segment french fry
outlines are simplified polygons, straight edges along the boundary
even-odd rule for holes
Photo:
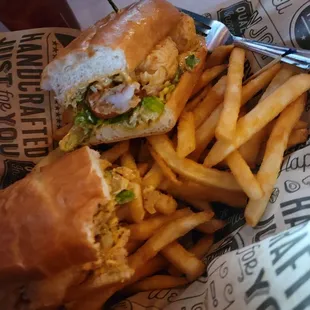
[[[186,201],[190,202],[195,199],[214,202],[221,202],[229,205],[233,207],[245,207],[247,200],[247,196],[241,191],[231,191],[215,187],[209,186],[205,186],[189,181],[181,183],[183,184],[177,185],[169,181],[165,181],[160,185],[160,189],[165,191],[169,193],[173,196]]]
[[[304,143],[307,141],[309,133],[308,129],[298,129],[292,131],[289,137],[287,148],[290,148],[294,146],[299,144]]]
[[[188,282],[187,278],[168,276],[170,275],[154,275],[156,276],[149,277],[132,284],[126,288],[125,287],[124,293],[127,294],[132,294],[144,291],[156,290],[167,289],[186,285]]]
[[[168,223],[162,227],[149,239],[133,254],[128,258],[129,265],[135,270],[140,267],[153,257],[164,248],[169,244],[181,237],[194,228],[199,225],[211,219],[214,214],[205,212],[201,212],[185,216]]]
[[[211,142],[215,135],[215,131],[222,109],[222,104],[220,104],[211,114],[202,124],[196,131],[196,150],[187,157],[195,161],[198,161],[201,155],[210,142]]]
[[[259,183],[249,167],[238,151],[236,150],[229,155],[226,159],[226,163],[227,163],[232,173],[242,188],[249,198],[255,200],[259,199],[263,196],[263,192]]]
[[[107,300],[116,292],[129,285],[138,281],[143,278],[151,275],[159,271],[167,266],[167,262],[162,256],[158,255],[153,258],[149,260],[147,264],[142,265],[141,268],[137,269],[132,277],[128,281],[118,283],[114,285],[107,287],[98,289],[86,295],[80,295],[80,298],[70,305],[70,309],[75,310],[83,310],[87,309],[90,310],[94,310],[101,309]]]
[[[215,48],[211,55],[208,57],[206,63],[205,68],[208,69],[210,68],[224,63],[225,59],[226,60],[233,49],[235,47],[232,45],[222,45],[216,48]]]
[[[130,189],[134,192],[135,198],[130,202],[126,204],[129,208],[132,220],[136,223],[140,223],[144,218],[145,214],[145,211],[143,205],[143,200],[142,195],[141,186],[139,183],[131,182],[130,185],[129,189]]]
[[[294,72],[293,67],[289,65],[284,64],[282,65],[281,65],[280,69],[275,75],[261,97],[258,102],[259,103],[269,96],[271,94],[292,76],[293,76],[295,71]],[[239,118],[244,116],[245,114],[241,115],[239,115]],[[249,82],[247,85],[248,85],[254,82]],[[267,136],[269,133],[266,132]],[[278,66],[280,66],[279,63]],[[271,128],[270,131],[271,133]]]
[[[155,204],[155,208],[159,213],[163,214],[167,214],[167,215],[171,214],[176,211],[177,207],[177,203],[173,197],[172,196],[161,193],[160,194],[159,199],[157,200]]]
[[[308,123],[306,121],[298,120],[299,121],[295,124],[294,129],[294,130],[303,129],[307,129],[308,127]]]
[[[196,108],[196,107],[207,95],[211,88],[211,85],[207,85],[207,86],[189,100],[184,109],[184,111],[190,112],[191,111]]]
[[[256,94],[261,90],[266,87],[279,71],[282,67],[279,63],[273,66],[266,71],[262,73],[254,79],[245,84],[242,89],[242,99],[241,104],[242,106],[246,103]]]
[[[132,181],[141,184],[141,179],[139,171],[136,163],[134,158],[130,152],[128,151],[127,150],[120,158],[120,162],[122,167],[125,167],[131,169],[135,177],[135,178],[130,181]],[[138,191],[141,192],[141,189]]]
[[[174,266],[179,270],[186,275],[186,277],[190,282],[196,279],[204,272],[206,267],[204,263],[201,261],[193,254],[188,251],[181,245],[176,241],[174,241],[163,249],[161,250],[161,254]]]
[[[134,158],[130,152],[128,151],[121,155],[120,160],[121,166],[127,167],[128,168],[134,171],[137,171],[138,169]]]
[[[122,154],[120,158],[121,166],[124,167],[131,169],[134,173],[134,178],[130,184],[130,189],[134,192],[135,198],[135,199],[130,202],[126,204],[129,208],[131,216],[131,219],[136,223],[138,223],[142,221],[145,215],[145,211],[143,205],[142,191],[140,183],[141,183],[141,179],[140,176],[135,160],[129,151],[127,151],[123,154]]]
[[[73,123],[69,123],[60,128],[56,130],[53,134],[53,140],[58,141],[62,140],[68,133],[72,127],[73,125]]]
[[[266,98],[270,95],[278,88],[282,85],[291,77],[295,74],[297,73],[296,68],[293,66],[285,64],[283,64],[280,70],[275,76],[272,80],[264,93],[260,99],[260,101],[264,100]]]
[[[192,112],[184,112],[186,113],[182,113],[178,123],[177,138],[177,152],[178,156],[182,157],[186,157],[189,154],[194,151],[196,146],[195,135],[195,123],[194,116]]]
[[[260,154],[260,150],[262,149],[262,145],[264,141],[270,134],[273,127],[272,121],[258,132],[250,139],[247,142],[240,146],[239,151],[242,156],[252,169],[254,168],[257,162],[261,163],[262,159],[258,158]],[[292,76],[297,72],[295,67],[291,66],[292,65],[283,64],[281,68],[277,73],[270,83],[260,99],[259,102],[263,101],[266,98],[271,94],[279,87],[283,84]]]
[[[204,164],[207,167],[211,167],[220,162],[236,149],[251,138],[255,133],[259,131],[271,121],[289,105],[310,88],[310,76],[306,74],[299,74],[292,77],[265,99],[261,102],[252,110],[238,121],[237,126],[237,131],[232,143],[229,143],[221,141],[217,141],[205,159]]]
[[[157,163],[159,167],[160,167],[163,174],[164,175],[171,181],[175,183],[180,183],[180,182],[177,178],[176,174],[173,171],[167,164],[165,161],[152,146],[149,146],[149,149],[152,156]],[[168,142],[170,147],[173,149],[170,140]]]
[[[121,142],[120,142],[114,145],[113,147],[106,151],[101,153],[101,159],[105,159],[111,163],[113,163],[125,153],[129,150],[129,140]]]
[[[152,215],[155,214],[156,214],[155,204],[153,204],[153,202],[148,200],[148,201],[144,203],[144,208],[148,213]]]
[[[215,134],[218,140],[228,141],[232,141],[236,131],[236,126],[241,105],[242,95],[242,81],[244,72],[245,50],[238,48],[234,48],[231,53],[229,63],[227,78],[227,84],[224,97],[223,107],[216,129]]]
[[[207,117],[209,117],[212,112],[223,100],[226,87],[227,76],[223,76],[212,88],[204,99],[194,108],[192,112],[193,112],[195,121],[195,128],[198,128],[204,121]]]
[[[128,205],[126,203],[125,205],[121,205],[117,207],[116,211],[116,215],[119,221],[125,221],[131,223],[133,222],[131,215],[131,213]]]
[[[126,249],[128,253],[128,254],[132,254],[134,252],[143,244],[143,241],[137,240],[132,240],[132,239],[128,241],[126,245]]]
[[[226,222],[222,220],[216,219],[215,220],[214,218],[209,221],[196,227],[197,230],[206,234],[212,234],[218,230],[224,228],[226,224]]]
[[[241,150],[243,146],[249,143],[252,139],[257,140],[256,143],[261,145],[258,148],[258,145],[253,146],[255,153],[252,157],[256,159],[256,165],[260,165],[262,161],[264,153],[266,147],[266,143],[270,135],[275,123],[276,119],[275,119],[269,123],[249,140],[239,148],[239,152]],[[259,136],[257,139],[257,134]]]
[[[213,233],[224,226],[225,222],[212,218],[213,214],[209,201],[217,201],[238,207],[245,206],[247,198],[242,188],[254,199],[258,196],[257,184],[262,189],[269,184],[276,174],[273,167],[282,161],[283,151],[279,159],[278,148],[273,149],[269,146],[272,136],[276,147],[280,144],[280,150],[285,149],[282,132],[289,129],[283,127],[289,123],[291,134],[285,133],[286,142],[298,142],[305,139],[307,124],[298,120],[297,109],[285,112],[296,103],[287,104],[284,110],[280,110],[280,117],[266,124],[258,132],[253,116],[250,120],[248,114],[239,120],[247,119],[251,133],[246,142],[237,141],[240,145],[235,145],[227,157],[224,153],[223,162],[229,162],[242,187],[237,183],[233,174],[208,168],[183,157],[187,156],[198,161],[202,153],[207,153],[207,145],[213,140],[220,116],[223,110],[223,96],[219,93],[212,98],[212,92],[217,84],[222,82],[222,90],[225,90],[224,77],[212,88],[210,83],[189,103],[183,113],[190,111],[194,117],[195,129],[195,150],[190,154],[178,153],[177,140],[174,147],[167,136],[153,136],[146,139],[150,143],[141,146],[141,139],[135,141],[140,144],[135,147],[136,152],[130,154],[129,147],[119,155],[111,151],[111,162],[120,158],[120,163],[123,167],[113,164],[112,169],[129,168],[138,172],[137,178],[130,179],[136,196],[140,202],[134,209],[128,204],[117,208],[116,213],[119,219],[133,224],[127,224],[132,234],[126,248],[131,254],[127,262],[134,272],[130,279],[94,291],[90,290],[76,295],[72,309],[99,309],[110,296],[125,287],[122,292],[131,293],[153,289],[163,289],[185,284],[199,276],[205,269],[201,260],[208,252],[213,242]],[[280,70],[281,65],[277,64],[253,79],[242,88],[241,107],[257,92],[268,84],[273,76]],[[264,157],[265,175],[262,182],[252,174],[246,163],[254,167],[259,145],[261,147],[269,134],[271,134]],[[262,97],[260,105],[271,98],[281,82],[297,72],[290,73],[291,67],[283,65],[277,83],[275,77]],[[185,250],[176,240],[192,229],[196,229],[207,234],[190,249]],[[212,56],[220,65],[232,50],[232,46],[216,49]],[[205,212],[194,213],[188,209],[176,209],[177,205],[174,199],[178,198]],[[186,274],[188,278],[152,275],[166,267],[174,275],[181,275],[175,265],[181,265],[181,272]],[[252,202],[257,204],[253,214],[255,219],[261,208],[262,201],[266,195],[264,191],[264,196],[256,200],[250,199],[247,209]],[[294,82],[292,98],[304,88],[306,83],[303,79],[301,83]],[[239,135],[248,135],[245,125],[241,122],[243,131],[238,131],[239,122],[238,120],[235,135],[232,140],[234,144]],[[257,120],[259,124],[265,123],[266,113],[263,109]],[[177,264],[174,265],[160,255],[166,251]],[[102,157],[102,171],[110,165],[109,159]],[[141,220],[141,209],[148,212],[146,219]],[[283,126],[281,132],[279,122],[285,113],[289,119],[280,121]],[[133,209],[136,213],[136,221],[132,219]],[[288,97],[282,94],[281,103]],[[190,141],[187,134],[182,140]],[[205,71],[205,79],[211,72]],[[272,102],[270,114],[274,113]],[[278,135],[273,131],[278,127]],[[296,115],[295,123],[291,118]],[[134,158],[139,158],[137,165]],[[151,156],[149,149],[154,152]],[[237,154],[237,160],[233,156]],[[123,143],[118,143],[115,147]],[[162,215],[157,213],[167,213]]]
[[[103,171],[107,169],[105,168],[111,167],[112,165],[110,162],[104,159],[100,159],[99,161],[101,170]]]
[[[158,187],[161,182],[163,178],[163,174],[162,170],[156,161],[155,163],[154,161],[153,165],[146,175],[143,178],[142,183],[145,188],[150,187],[154,188],[155,189]]]
[[[137,166],[137,168],[139,172],[140,177],[143,178],[148,171],[149,167],[149,164],[147,163],[138,163]]]
[[[138,224],[134,224],[127,226],[130,231],[130,238],[133,240],[146,240],[150,238],[159,228],[171,221],[193,214],[188,208],[184,208],[186,209],[181,209],[169,215],[157,215],[148,219],[147,219],[142,222]]]
[[[256,160],[257,166],[260,166],[263,160],[263,159],[265,152],[267,141],[264,141],[262,144],[260,149]]]
[[[273,59],[273,60],[256,72],[245,80],[243,83],[244,84],[248,83],[250,81],[263,73],[276,64],[279,64],[281,61],[282,56],[279,56]]]
[[[146,140],[142,140],[140,146],[138,156],[138,162],[143,163],[150,163],[151,160],[152,162],[152,157],[150,153],[149,152],[147,142]]]
[[[144,208],[151,214],[158,212],[162,214],[170,214],[174,212],[177,208],[177,204],[173,197],[162,193],[156,190],[152,190],[147,192],[144,194]]]
[[[157,272],[163,269],[168,266],[168,261],[163,257],[159,254],[158,254],[147,262],[148,263],[141,266],[141,267],[137,269],[134,275],[126,284],[127,285],[135,282],[142,278],[152,275]]]
[[[214,239],[213,235],[207,235],[203,237],[188,251],[194,254],[198,259],[202,259],[209,251],[213,243]]]
[[[145,187],[143,190],[143,202],[144,208],[149,214],[153,214],[157,213],[155,206],[156,201],[158,200],[159,192],[153,189],[155,188],[151,187]]]
[[[168,265],[167,272],[171,275],[177,277],[181,277],[183,275],[181,271],[178,269],[172,264],[171,263],[169,267]]]
[[[198,210],[203,211],[212,212],[213,210],[211,206],[207,201],[195,199],[194,199],[187,198],[183,199],[193,207]]]
[[[215,129],[219,119],[220,114],[224,105],[220,104],[196,131],[196,150],[189,156],[194,160],[198,160],[203,151],[211,141],[215,135]],[[255,94],[268,85],[268,84],[273,78],[276,73],[280,70],[281,66],[282,65],[278,64],[266,71],[259,76],[252,80],[242,88],[242,98],[241,105],[246,104]]]
[[[203,259],[204,257],[209,251],[213,243],[214,239],[213,235],[212,234],[208,234],[204,236],[200,239],[200,240],[189,249],[188,248],[188,252],[193,254],[199,259]],[[183,274],[176,267],[175,265],[171,264],[168,269],[168,273],[175,276],[180,276]],[[205,224],[200,224],[203,225]]]
[[[257,160],[257,157],[259,153],[261,146],[266,135],[266,131],[264,127],[263,129],[258,132],[249,140],[247,142],[240,146],[239,151],[239,152],[242,157],[250,167],[251,168],[255,168]]]
[[[245,214],[246,222],[251,226],[256,226],[264,212],[269,200],[281,166],[284,152],[287,146],[289,136],[296,122],[300,117],[304,109],[306,98],[306,94],[303,94],[298,98],[282,112],[277,120],[269,138],[267,144],[262,164],[257,175],[257,179],[261,185],[265,195],[259,200],[254,200],[250,199],[246,207]],[[277,92],[276,90],[273,94]]]
[[[214,169],[206,169],[201,165],[191,160],[184,158],[178,157],[172,146],[170,141],[166,135],[160,135],[156,136],[151,136],[147,138],[150,143],[154,149],[161,157],[166,163],[169,167],[182,176],[203,185],[209,185],[213,186],[227,189],[232,190],[240,190],[240,186],[239,186],[234,178],[230,173],[226,172],[219,171]]]
[[[197,94],[197,93],[214,79],[220,75],[223,71],[227,69],[227,65],[226,64],[222,64],[222,65],[215,66],[211,68],[205,70],[200,77],[200,78],[195,86],[195,87],[192,93],[193,95]]]

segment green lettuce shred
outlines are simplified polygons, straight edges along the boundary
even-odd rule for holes
[[[193,70],[196,65],[200,62],[200,59],[195,56],[194,54],[191,54],[185,58],[185,62],[187,67],[191,70]]]
[[[124,204],[130,202],[135,199],[135,195],[133,191],[131,190],[123,190],[115,196],[116,203],[119,204]]]
[[[151,97],[144,97],[141,104],[144,109],[148,110],[153,113],[157,113],[159,115],[163,113],[165,105],[164,105],[163,101],[159,98],[154,96],[149,96]]]

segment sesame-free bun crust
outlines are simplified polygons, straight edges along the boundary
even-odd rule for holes
[[[102,143],[109,143],[135,138],[148,136],[158,134],[169,132],[174,127],[192,92],[201,74],[204,67],[207,51],[203,46],[199,51],[197,57],[201,60],[193,72],[185,72],[182,76],[177,86],[169,99],[165,105],[165,110],[158,120],[151,123],[131,129],[119,124],[114,124],[106,125],[96,130],[90,140],[90,144],[94,145]]]
[[[180,19],[181,15],[177,9],[171,4],[164,0],[142,0],[129,6],[117,13],[112,13],[85,31],[65,48],[59,54],[44,70],[42,75],[41,88],[48,90],[54,90],[59,101],[63,101],[65,94],[68,90],[73,91],[80,85],[92,82],[101,77],[108,76],[116,72],[128,70],[131,73],[142,62],[155,46],[159,42],[166,37],[177,24]]]
[[[109,198],[109,192],[99,168],[98,158],[99,154],[86,146],[76,151],[68,154],[52,164],[42,168],[40,172],[34,172],[0,192],[0,283],[38,279],[50,276],[74,266],[98,260],[97,253],[91,233],[93,225],[93,217],[99,204],[106,202]]]

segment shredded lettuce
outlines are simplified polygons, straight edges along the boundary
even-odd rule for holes
[[[157,97],[154,96],[150,97],[144,97],[138,106],[130,111],[112,118],[106,120],[100,119],[94,115],[88,106],[81,101],[78,106],[78,111],[74,120],[74,125],[66,136],[59,142],[60,149],[66,152],[71,151],[86,141],[96,127],[103,125],[114,124],[121,124],[129,129],[134,128],[140,123],[147,123],[155,120],[163,113],[165,105],[163,101]],[[126,196],[126,193],[122,194]]]
[[[183,73],[183,71],[179,65],[175,76],[173,80],[172,79],[172,84],[177,84],[179,81]]]
[[[165,106],[163,102],[160,98],[153,96],[149,97],[144,97],[141,104],[143,108],[153,113],[157,113],[158,115],[162,114],[163,111]]]
[[[75,117],[73,126],[65,137],[60,141],[59,146],[61,150],[66,152],[74,150],[76,148],[86,140],[90,135],[92,131],[94,126],[98,125],[101,120],[98,119],[84,103],[80,103],[78,108],[79,110]]]
[[[129,202],[135,199],[135,195],[133,191],[131,190],[123,190],[115,196],[116,202],[118,204],[124,204]]]
[[[149,97],[144,97],[142,100],[141,105],[138,106],[134,112],[131,117],[129,121],[129,125],[134,127],[138,124],[142,122],[143,123],[148,123],[151,121],[155,121],[163,112],[165,107],[164,103],[160,98],[153,96]]]
[[[85,106],[83,106],[83,108],[79,111],[75,117],[74,122],[74,124],[78,126],[83,127],[90,125],[96,125],[99,120],[91,111],[90,109]]]
[[[103,124],[113,124],[120,123],[128,121],[131,115],[131,112],[126,112],[126,113],[119,115],[109,119],[103,120]]]
[[[193,70],[196,65],[200,62],[200,59],[195,56],[194,54],[191,54],[185,58],[185,62],[187,67],[191,70]]]

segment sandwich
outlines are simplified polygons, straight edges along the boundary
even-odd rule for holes
[[[130,180],[124,176],[130,175],[130,169],[123,167],[103,169],[99,153],[85,146],[73,152],[67,153],[56,160],[35,170],[21,180],[0,192],[0,241],[1,245],[0,266],[0,299],[1,309],[41,309],[60,305],[66,300],[68,292],[73,296],[76,288],[80,293],[84,286],[85,291],[128,279],[132,276],[133,270],[127,265],[127,252],[125,247],[129,237],[128,229],[119,225],[114,206],[134,199],[129,190]]]
[[[196,34],[193,18],[179,12],[173,5],[164,0],[142,0],[104,18],[82,33],[64,49],[58,55],[44,70],[42,76],[41,87],[46,90],[53,90],[59,103],[73,114],[73,120],[69,131],[60,142],[60,150],[70,151],[81,145],[93,145],[113,142],[167,132],[173,128],[191,93],[203,69],[206,55],[204,38]]]

